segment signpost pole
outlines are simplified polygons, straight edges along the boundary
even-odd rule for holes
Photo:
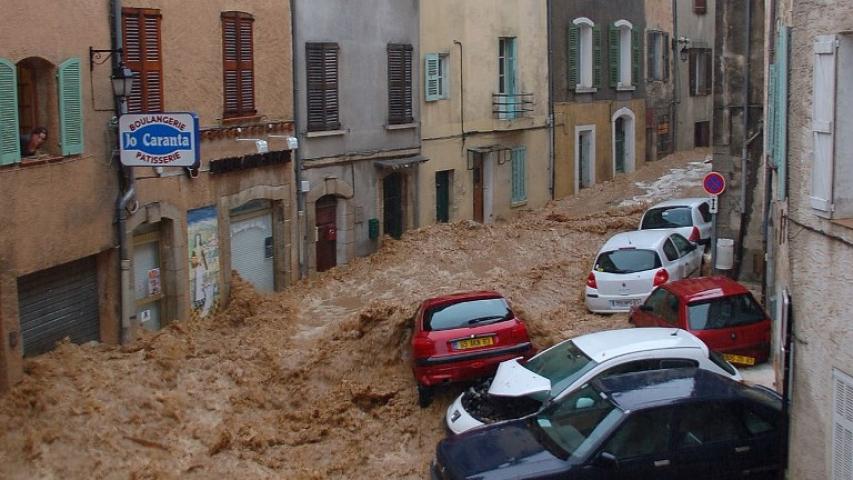
[[[709,274],[712,275],[716,274],[717,241],[718,234],[717,233],[717,228],[718,196],[714,195],[714,208],[712,212],[712,221],[711,244],[711,263],[709,271]]]
[[[716,274],[717,249],[717,242],[718,238],[717,227],[717,218],[719,207],[719,195],[725,191],[726,185],[725,177],[720,173],[712,171],[707,174],[703,180],[703,188],[712,198],[710,212],[712,216],[711,251],[711,265],[710,274]]]

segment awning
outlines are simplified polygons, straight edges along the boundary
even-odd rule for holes
[[[428,160],[429,159],[421,155],[416,155],[408,157],[383,160],[374,161],[375,167],[394,171],[411,168]]]

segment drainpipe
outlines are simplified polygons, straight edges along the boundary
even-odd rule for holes
[[[679,73],[680,53],[673,46],[678,44],[679,33],[678,24],[678,13],[677,0],[672,0],[673,22],[673,34],[669,44],[664,47],[671,50],[670,57],[672,64],[673,98],[670,105],[671,111],[671,122],[673,146],[673,152],[679,151],[678,144],[678,109],[677,107],[680,103],[680,82]]]
[[[305,235],[308,230],[307,217],[305,210],[305,194],[302,190],[303,156],[301,152],[303,147],[304,137],[300,134],[299,115],[299,106],[298,69],[293,67],[292,74],[294,133],[298,140],[298,147],[295,151],[294,168],[297,202],[297,219],[296,223],[298,237],[297,242],[299,270],[300,279],[308,277],[308,266],[305,258],[306,254],[306,240]],[[297,12],[297,0],[291,0],[290,5],[291,11],[292,57],[296,56],[297,29],[298,25]]]
[[[464,58],[463,44],[457,40],[454,40],[453,43],[459,46],[460,54],[460,70],[459,74],[460,84],[460,115],[461,129],[463,144],[463,148],[464,150],[466,132],[464,126],[464,76],[463,74]]]
[[[551,39],[553,34],[552,29],[552,0],[548,0],[546,4],[547,30],[548,54],[547,58],[548,86],[548,112],[549,152],[548,160],[549,178],[549,191],[551,200],[555,199],[555,127],[553,101],[554,91],[554,85],[552,73],[553,55],[553,51]]]
[[[132,168],[121,166],[118,145],[112,145],[112,159],[119,166],[118,173],[119,195],[117,196],[115,208],[119,254],[121,311],[119,323],[119,339],[121,344],[130,340],[130,328],[131,320],[135,315],[135,303],[131,286],[131,274],[130,267],[131,263],[128,245],[129,241],[126,230],[128,217],[131,212],[128,207],[133,206],[133,212],[136,208],[135,197],[134,174]],[[122,65],[122,31],[122,0],[111,0],[112,34],[113,64],[114,70],[118,70]],[[114,102],[116,115],[114,128],[118,129],[118,118],[121,114],[126,113],[126,101],[116,96]],[[120,141],[116,135],[116,142]]]
[[[753,140],[749,139],[749,105],[751,81],[751,32],[752,10],[752,0],[746,0],[745,25],[745,38],[746,42],[745,55],[745,68],[743,98],[743,143],[741,155],[741,183],[740,194],[741,218],[738,239],[737,258],[735,262],[733,273],[734,278],[738,278],[741,272],[744,250],[743,241],[746,236],[747,204],[747,192],[749,143]]]

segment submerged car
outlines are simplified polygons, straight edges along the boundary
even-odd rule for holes
[[[664,230],[622,232],[614,235],[603,245],[595,259],[592,270],[588,275],[585,293],[586,306],[592,312],[599,313],[628,312],[632,306],[641,304],[655,287],[670,281],[686,278],[699,272],[702,261],[702,251],[680,234]]]
[[[499,293],[492,291],[478,291],[426,299],[420,306],[414,318],[414,331],[412,339],[413,371],[418,386],[419,402],[423,408],[430,403],[433,388],[439,385],[470,380],[492,375],[500,362],[520,356],[526,358],[532,356],[535,352],[524,323],[514,314],[506,300]]]
[[[688,330],[707,344],[710,349],[721,353],[730,362],[742,365],[752,365],[768,360],[770,349],[771,321],[769,317],[747,289],[739,283],[726,277],[704,277],[682,280],[664,285],[654,291],[642,305],[632,310],[628,321],[639,327],[673,327]]]
[[[710,352],[707,346],[693,335],[683,330],[668,328],[635,329],[631,328],[592,333],[561,342],[525,361],[514,359],[501,363],[494,378],[469,387],[447,409],[445,421],[450,432],[457,434],[494,422],[518,418],[538,411],[549,404],[557,401],[594,379],[630,372],[683,367],[696,367],[727,376],[737,381],[742,380],[739,372],[717,354]]]
[[[644,214],[640,223],[639,230],[662,229],[668,229],[675,230],[692,242],[708,246],[712,233],[712,215],[710,211],[709,198],[685,198],[665,201],[650,207]]]
[[[668,369],[619,375],[593,381],[535,415],[522,419],[494,424],[439,441],[431,468],[432,480],[506,480],[510,479],[627,480],[711,479],[730,480],[745,478],[764,480],[777,479],[784,465],[785,453],[782,399],[776,392],[762,387],[753,387],[701,369]]]

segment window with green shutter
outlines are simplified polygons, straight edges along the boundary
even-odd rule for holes
[[[601,52],[602,44],[601,32],[600,27],[594,26],[592,29],[592,84],[593,88],[600,88],[602,79],[601,69],[602,67],[602,56]]]
[[[632,73],[631,84],[636,86],[640,77],[641,59],[641,47],[642,45],[640,32],[636,30],[632,30],[631,35],[632,56],[631,57]]]
[[[568,31],[568,47],[567,54],[568,86],[569,90],[579,91],[587,93],[600,86],[601,78],[601,31],[589,18],[582,17],[574,20]]]
[[[512,167],[512,204],[519,204],[527,201],[526,153],[526,147],[522,146],[513,148],[511,161]]]
[[[19,162],[21,157],[19,131],[17,97],[17,89],[16,66],[8,60],[0,58],[0,166]]]
[[[579,57],[579,39],[580,31],[579,27],[575,25],[571,25],[568,30],[567,41],[568,39],[567,50],[567,73],[568,89],[573,91],[577,88],[579,81],[578,71]]]
[[[769,106],[774,114],[772,118],[771,157],[777,170],[777,200],[784,200],[787,195],[786,189],[787,173],[787,113],[788,91],[788,71],[790,28],[785,26],[780,26],[777,33],[776,44],[775,61],[771,69],[774,81],[771,101]]]
[[[82,104],[81,71],[79,58],[71,58],[62,63],[57,69],[60,122],[60,143],[62,155],[77,155],[83,153],[83,123]]]
[[[608,25],[608,53],[609,75],[609,86],[612,88],[616,88],[620,81],[621,43],[621,29],[613,25]]]
[[[441,99],[441,60],[439,55],[434,53],[429,53],[425,55],[424,69],[425,75],[425,101],[435,101]]]

